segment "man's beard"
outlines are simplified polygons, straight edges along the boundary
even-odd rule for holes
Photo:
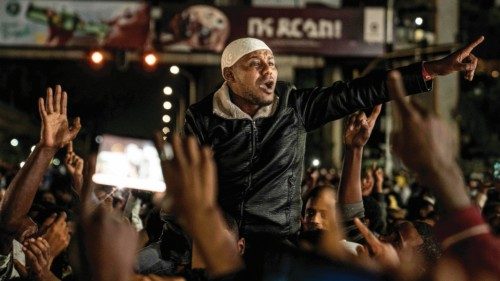
[[[266,99],[263,97],[258,95],[251,91],[248,91],[248,93],[246,100],[251,103],[260,107],[262,107],[270,105],[274,102],[275,96],[274,92],[272,95],[272,99]]]

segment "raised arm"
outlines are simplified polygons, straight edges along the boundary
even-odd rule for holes
[[[339,204],[348,204],[362,201],[361,184],[361,169],[363,149],[369,138],[376,122],[377,118],[381,111],[381,105],[377,105],[374,109],[371,115],[367,118],[364,112],[360,112],[351,116],[346,126],[344,135],[345,153],[342,172],[339,189]]]
[[[292,90],[292,101],[298,113],[302,117],[303,125],[307,131],[313,130],[333,120],[339,119],[357,111],[373,107],[379,104],[388,102],[391,98],[387,89],[387,72],[375,73],[346,82],[339,81],[328,87],[309,89]],[[397,69],[401,74],[406,94],[410,95],[430,91],[432,87],[431,78],[440,75],[446,75],[458,71],[464,71],[467,79],[472,80],[478,59],[472,53],[473,49],[483,41],[485,37],[481,36],[472,43],[442,59],[421,63],[417,63]]]
[[[74,190],[78,196],[80,196],[83,183],[83,178],[84,160],[78,155],[74,152],[73,147],[73,143],[71,140],[67,145],[67,152],[65,158],[65,166],[67,170],[71,177]]]
[[[392,72],[389,77],[389,86],[397,108],[401,115],[402,127],[393,134],[393,146],[395,151],[407,166],[417,172],[422,183],[432,188],[445,212],[436,226],[436,234],[441,243],[446,258],[457,259],[461,264],[469,278],[489,279],[485,277],[500,276],[500,268],[497,263],[500,258],[500,242],[492,234],[489,228],[480,215],[479,210],[472,205],[466,191],[462,173],[456,161],[456,153],[453,149],[453,145],[456,141],[447,124],[418,105],[407,103],[404,99],[404,90],[399,72]]]
[[[183,140],[176,134],[172,138],[172,146],[174,154],[173,159],[167,159],[164,152],[164,142],[161,136],[156,136],[156,144],[162,159],[162,167],[166,183],[169,189],[173,205],[172,210],[179,219],[180,224],[192,237],[198,248],[210,274],[216,277],[236,272],[241,269],[243,263],[238,251],[235,239],[226,229],[228,228],[216,200],[217,193],[216,170],[211,151],[208,147],[200,148],[195,138],[191,136]]]
[[[38,105],[39,111],[42,121],[40,141],[26,161],[25,165],[19,171],[7,189],[0,213],[0,234],[2,237],[0,244],[0,254],[6,254],[10,252],[12,245],[12,238],[21,241],[35,233],[37,229],[36,225],[27,215],[39,185],[48,166],[56,151],[75,138],[81,126],[78,117],[70,127],[67,117],[67,93],[62,91],[61,86],[56,86],[54,95],[52,88],[48,88],[46,99],[40,98]]]
[[[354,225],[353,220],[355,217],[364,218],[364,210],[362,198],[361,183],[361,173],[363,149],[369,138],[376,122],[377,118],[381,111],[381,105],[377,105],[368,118],[363,111],[352,115],[347,122],[344,134],[345,153],[338,195],[347,237],[349,241],[358,242],[362,241],[362,236]]]
[[[465,79],[472,81],[478,62],[478,58],[472,54],[473,49],[484,41],[484,36],[480,36],[472,42],[463,48],[441,59],[425,62],[423,66],[427,73],[430,77],[428,78],[433,78],[437,76],[447,75],[453,72],[459,71],[463,71],[465,75]]]
[[[403,99],[404,91],[399,73],[393,71],[389,79],[391,92],[394,97],[395,104],[401,118],[402,123],[401,128],[394,131],[393,136],[393,147],[395,152],[408,167],[416,171],[422,183],[427,186],[433,187],[435,192],[446,212],[451,212],[465,208],[471,205],[471,201],[467,195],[461,171],[456,161],[457,154],[453,149],[455,140],[453,137],[447,124],[426,110],[416,103],[408,103]]]

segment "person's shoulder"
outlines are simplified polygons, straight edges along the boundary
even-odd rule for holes
[[[293,83],[285,81],[277,81],[275,89],[275,93],[276,93],[280,100],[282,105],[288,105],[290,101],[291,93],[295,91],[296,89],[295,85]]]
[[[199,101],[189,106],[188,110],[192,113],[200,114],[204,115],[211,114],[213,110],[213,97],[215,93],[213,92],[214,93],[209,94]]]
[[[279,93],[287,93],[291,91],[291,90],[295,90],[296,88],[294,84],[290,82],[286,81],[277,81],[276,84],[276,91]]]

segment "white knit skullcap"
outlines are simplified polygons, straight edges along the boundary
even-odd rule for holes
[[[221,61],[221,69],[222,73],[225,67],[230,67],[242,57],[254,51],[261,50],[268,50],[272,52],[270,48],[261,40],[254,38],[246,37],[248,38],[241,38],[233,41],[227,45],[222,54]]]

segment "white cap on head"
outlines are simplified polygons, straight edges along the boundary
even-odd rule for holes
[[[268,50],[272,52],[270,48],[261,40],[254,38],[246,37],[248,38],[241,38],[233,41],[227,45],[222,54],[221,61],[221,69],[222,73],[225,67],[230,67],[242,57],[254,51],[261,50]]]

